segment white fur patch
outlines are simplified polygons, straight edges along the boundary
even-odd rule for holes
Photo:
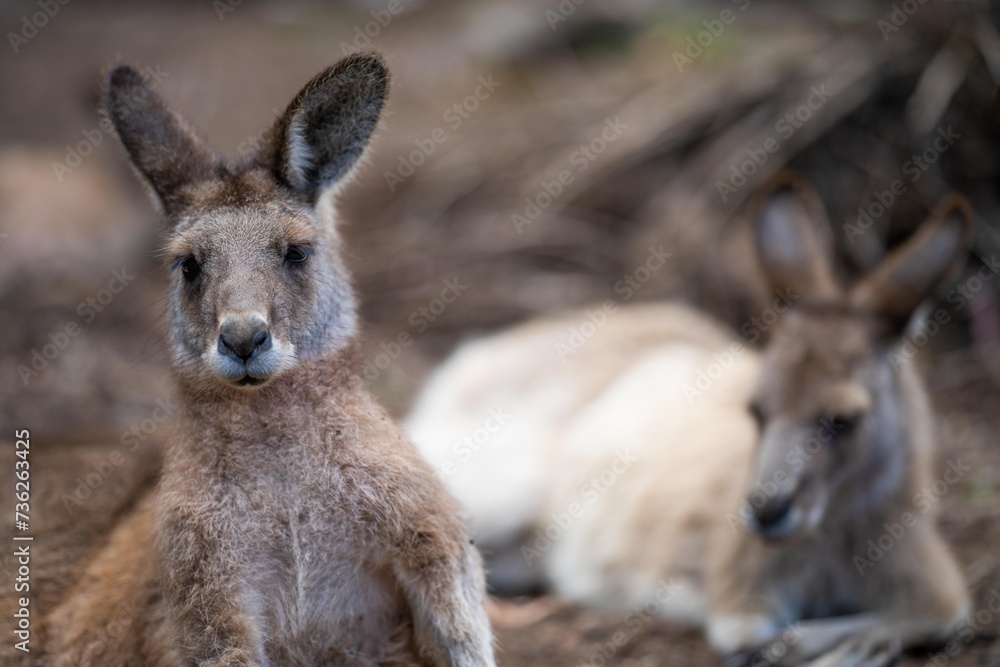
[[[288,153],[287,169],[289,179],[294,187],[303,190],[308,188],[306,173],[313,165],[315,158],[312,150],[305,141],[304,130],[304,122],[300,113],[293,117],[289,124],[286,138]]]
[[[710,645],[719,653],[726,654],[746,647],[760,645],[770,640],[775,636],[777,629],[772,619],[761,615],[720,615],[711,617],[708,622],[707,633]]]

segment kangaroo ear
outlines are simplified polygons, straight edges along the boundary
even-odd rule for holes
[[[345,178],[362,155],[369,142],[384,105],[389,83],[388,71],[381,57],[370,53],[359,53],[347,57],[313,78],[296,96],[273,128],[268,142],[257,161],[272,168],[282,182],[314,203],[332,186]]]
[[[183,185],[210,177],[220,163],[215,154],[189,127],[150,86],[140,73],[128,65],[120,64],[110,69],[105,78],[102,97],[103,112],[109,117],[136,168],[148,184],[160,209],[168,213],[180,203],[181,197],[179,191]]]
[[[771,289],[798,289],[806,299],[825,300],[836,298],[840,293],[831,268],[829,258],[832,253],[832,243],[826,214],[818,194],[807,184],[795,177],[787,174],[758,196],[755,239],[758,257]]]
[[[893,251],[851,290],[850,299],[853,306],[882,316],[896,329],[904,327],[918,306],[955,271],[959,269],[968,252],[972,227],[972,213],[968,201],[957,195],[951,195],[942,201],[914,235]]]

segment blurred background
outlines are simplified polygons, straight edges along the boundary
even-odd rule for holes
[[[361,370],[384,403],[401,418],[430,370],[461,341],[543,313],[612,298],[620,303],[677,297],[707,309],[739,330],[770,301],[750,255],[744,215],[754,188],[788,166],[810,179],[825,200],[844,278],[868,270],[953,190],[968,196],[976,213],[973,252],[952,290],[938,300],[949,321],[931,335],[912,339],[940,415],[941,462],[958,457],[974,471],[940,500],[945,534],[956,547],[980,608],[999,587],[1000,525],[998,431],[1000,427],[1000,98],[1000,7],[985,1],[912,0],[873,2],[582,0],[359,0],[348,2],[189,0],[168,3],[20,0],[0,4],[5,42],[0,70],[0,396],[0,431],[6,444],[15,428],[30,428],[35,448],[158,441],[170,409],[157,218],[125,161],[125,153],[95,108],[101,69],[120,58],[133,63],[223,152],[235,158],[250,154],[275,116],[312,74],[350,52],[371,47],[386,54],[394,77],[390,100],[367,164],[341,199],[349,261],[363,305],[365,351]],[[541,598],[493,603],[503,665],[696,665],[713,659],[699,633],[649,619],[619,647],[611,643],[624,618]],[[1000,665],[999,618],[948,664]],[[672,257],[627,295],[614,286],[660,247]],[[80,479],[72,469],[46,479],[47,494],[75,493]],[[129,460],[110,471],[111,489],[134,484],[140,462]],[[903,664],[923,665],[928,656],[917,654]]]

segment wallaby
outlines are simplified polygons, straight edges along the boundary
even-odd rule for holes
[[[341,254],[332,194],[348,179],[375,130],[388,89],[388,71],[379,56],[364,53],[349,56],[316,76],[296,95],[255,156],[241,164],[228,163],[211,150],[130,66],[117,65],[106,75],[103,103],[132,161],[164,213],[168,229],[165,252],[171,271],[168,316],[180,417],[166,454],[160,486],[117,529],[49,620],[50,652],[54,665],[249,667],[307,665],[495,665],[480,558],[470,541],[453,498],[355,375],[357,308]]]
[[[737,664],[889,665],[902,647],[946,639],[967,614],[969,602],[962,573],[935,525],[933,505],[920,495],[949,469],[935,469],[932,418],[925,388],[914,368],[899,353],[905,325],[922,301],[949,276],[966,255],[971,216],[963,199],[949,197],[913,236],[852,287],[843,290],[834,276],[827,221],[818,196],[804,183],[787,177],[761,196],[753,219],[757,256],[776,299],[743,334],[754,340],[768,329],[769,340],[760,354],[716,322],[688,307],[670,303],[624,306],[609,301],[585,312],[536,321],[463,347],[432,377],[409,418],[409,433],[467,508],[497,591],[517,592],[543,585],[572,600],[607,608],[654,613],[704,626],[712,646]],[[482,428],[490,410],[504,419]]]

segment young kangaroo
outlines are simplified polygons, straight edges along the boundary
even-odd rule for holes
[[[308,665],[446,665],[466,667],[495,665],[480,560],[467,535],[454,501],[354,373],[356,318],[354,297],[342,259],[331,195],[346,180],[367,145],[381,113],[389,78],[381,58],[363,53],[349,57],[319,74],[295,96],[257,155],[241,165],[222,161],[127,65],[112,68],[105,82],[104,104],[134,164],[165,213],[169,233],[165,251],[171,268],[169,323],[181,416],[167,454],[160,487],[116,531],[50,620],[50,652],[56,665],[250,667]]]
[[[818,197],[803,184],[787,180],[762,197],[755,220],[756,252],[777,299],[761,319],[772,327],[770,341],[761,354],[746,348],[720,325],[682,305],[658,304],[603,308],[529,324],[462,348],[432,379],[411,416],[409,432],[468,509],[498,589],[516,590],[544,585],[569,598],[604,607],[632,610],[631,623],[652,612],[705,626],[712,646],[738,664],[888,665],[902,647],[945,639],[965,616],[969,602],[960,570],[935,525],[933,508],[920,494],[947,470],[934,470],[932,420],[926,392],[914,369],[898,356],[902,330],[919,304],[951,273],[965,255],[970,214],[961,199],[949,198],[908,241],[850,289],[840,288],[832,272],[827,225]],[[468,438],[490,410],[498,409],[507,417],[486,442],[470,448]],[[585,322],[599,322],[589,340],[570,348],[570,334]]]

